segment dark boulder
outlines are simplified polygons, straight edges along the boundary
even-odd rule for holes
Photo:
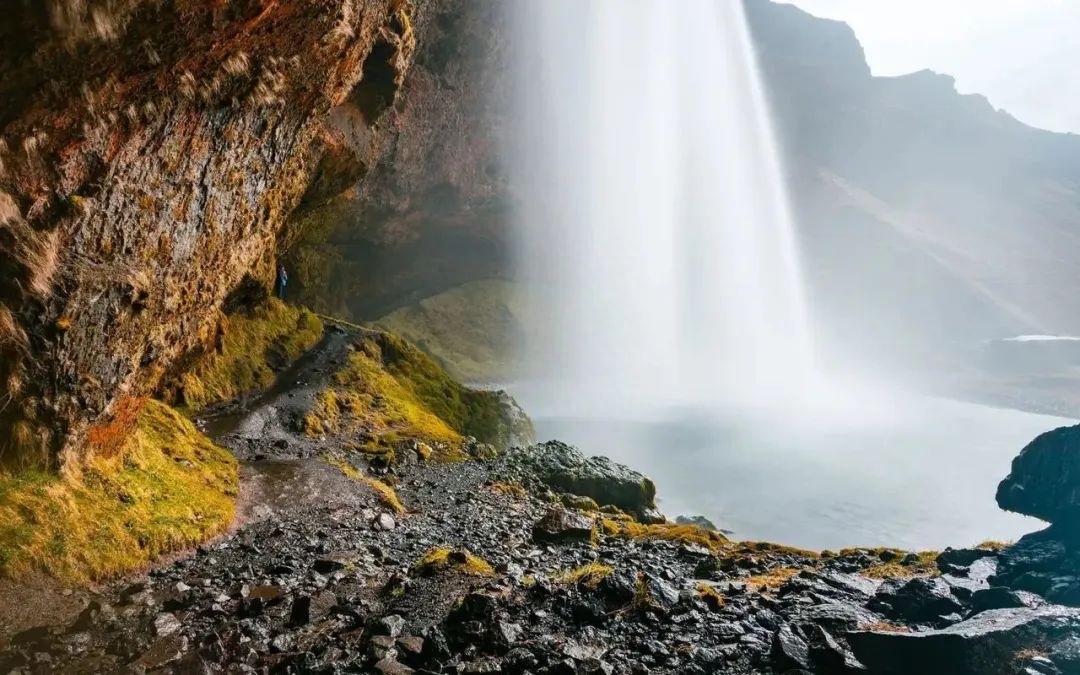
[[[594,527],[593,520],[579,513],[555,506],[549,509],[545,514],[533,527],[533,539],[539,542],[554,543],[580,541],[588,541],[593,537]]]
[[[949,584],[940,578],[929,578],[917,577],[906,580],[889,580],[883,583],[868,604],[869,608],[879,612],[891,619],[920,624],[940,624],[941,618],[954,613],[963,611],[964,607],[952,593]]]
[[[1026,535],[1015,544],[1000,551],[997,573],[991,578],[993,584],[1038,594],[1055,603],[1080,606],[1080,543],[1071,537],[1069,532],[1062,534],[1059,526],[1055,525],[1043,531]]]
[[[525,479],[536,479],[553,490],[588,497],[603,506],[614,506],[646,522],[661,521],[655,502],[656,491],[654,483],[642,474],[605,457],[586,457],[576,448],[557,441],[550,441],[525,448],[515,448],[508,453],[506,460],[508,467]]]
[[[992,587],[976,591],[971,597],[970,602],[972,614],[998,609],[1029,607],[1036,607],[1044,604],[1040,597],[1024,591],[1017,591],[1003,587]]]
[[[849,633],[847,640],[858,660],[873,674],[948,673],[952,675],[1001,675],[1015,673],[1014,659],[1017,652],[1055,644],[1080,632],[1080,610],[1054,606],[1038,608],[1018,608],[987,611],[944,629],[919,632],[898,632],[868,631]]]
[[[1000,483],[997,492],[997,503],[1002,509],[1036,517],[1055,524],[1080,526],[1080,426],[1060,428],[1044,433],[1027,445],[1013,461],[1010,474]]]

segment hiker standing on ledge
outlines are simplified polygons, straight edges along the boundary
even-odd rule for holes
[[[277,275],[277,294],[279,299],[284,299],[285,295],[286,286],[288,282],[288,276],[283,264],[279,264]]]

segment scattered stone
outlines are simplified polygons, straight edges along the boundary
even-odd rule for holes
[[[399,637],[404,629],[406,622],[400,615],[390,615],[381,618],[375,625],[375,630],[377,634],[395,638]]]
[[[591,498],[599,504],[615,506],[646,521],[653,522],[659,517],[655,504],[656,490],[652,481],[636,471],[603,457],[587,458],[574,447],[556,441],[552,441],[523,448],[514,448],[508,454],[506,463],[538,479],[552,489]]]
[[[312,595],[299,596],[294,601],[291,612],[291,621],[295,624],[302,625],[316,621],[326,616],[337,604],[337,597],[331,591],[320,591]]]
[[[159,637],[163,637],[171,635],[180,631],[184,627],[175,615],[171,613],[162,613],[155,618],[154,623],[155,634]]]
[[[551,507],[545,514],[533,527],[533,539],[538,542],[561,543],[580,541],[590,541],[594,534],[594,523],[592,519],[575,512],[559,507]]]
[[[1014,654],[1033,645],[1052,643],[1076,635],[1080,630],[1080,610],[1050,606],[1036,609],[1026,608],[991,610],[944,629],[916,632],[865,631],[848,634],[848,641],[859,661],[875,673],[890,674],[928,673],[937,672],[955,675],[992,675],[1012,673]]]

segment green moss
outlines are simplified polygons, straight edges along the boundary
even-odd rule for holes
[[[232,521],[239,477],[235,458],[206,438],[183,416],[163,404],[148,400],[141,408],[133,429],[114,456],[94,458],[72,474],[63,476],[31,471],[0,476],[0,573],[10,577],[31,569],[40,569],[67,583],[78,584],[115,577],[143,566],[162,555],[201,542],[223,531]]]
[[[356,449],[390,459],[397,444],[405,440],[416,440],[439,449],[443,458],[460,458],[463,436],[468,435],[504,448],[518,432],[509,416],[505,398],[501,393],[470,390],[454,380],[429,357],[402,339],[389,333],[370,332],[359,339],[346,364],[334,374],[332,387],[320,394],[313,409],[304,422],[309,434],[352,433],[367,438]]]
[[[196,363],[194,367],[181,376],[175,395],[176,401],[192,411],[197,411],[211,404],[234,399],[244,394],[263,389],[271,385],[279,368],[296,359],[317,343],[323,332],[323,325],[320,319],[308,310],[289,305],[271,297],[249,312],[227,316],[222,323],[222,335],[216,348]]]

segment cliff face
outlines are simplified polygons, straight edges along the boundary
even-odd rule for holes
[[[285,219],[299,202],[351,184],[367,156],[377,152],[386,116],[409,67],[415,41],[410,19],[414,6],[398,0],[256,1],[166,0],[161,2],[18,2],[0,34],[0,101],[0,334],[0,424],[5,462],[71,460],[92,440],[120,432],[131,400],[147,395],[180,358],[212,340],[223,304],[249,277],[269,284]]]
[[[492,0],[442,0],[416,12],[417,56],[396,106],[394,124],[379,138],[379,158],[359,184],[338,197],[317,201],[294,218],[302,234],[290,247],[287,261],[302,302],[332,313],[359,319],[375,319],[408,301],[432,295],[460,283],[506,273],[506,242],[509,231],[507,178],[501,168],[498,150],[506,119],[500,106],[508,87],[503,3]]]

